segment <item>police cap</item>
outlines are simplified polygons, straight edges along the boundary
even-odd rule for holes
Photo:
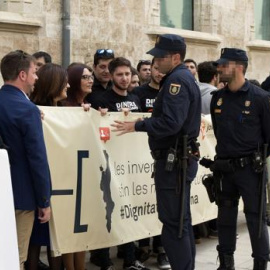
[[[240,49],[234,48],[222,48],[221,50],[221,54],[220,59],[214,62],[214,65],[221,65],[225,64],[229,61],[235,61],[248,62],[248,58],[246,52],[246,51]]]
[[[186,49],[186,46],[184,38],[178,35],[170,34],[166,34],[162,35],[158,35],[156,40],[155,47],[148,51],[147,54],[149,54],[155,57],[165,57],[168,53],[169,52],[176,52],[181,51]]]

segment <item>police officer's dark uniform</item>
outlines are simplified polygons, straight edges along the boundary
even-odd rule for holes
[[[270,76],[269,76],[262,82],[261,86],[263,89],[269,92],[270,92]]]
[[[132,94],[133,94],[139,97],[142,112],[152,112],[153,110],[154,103],[159,91],[157,89],[150,86],[150,83],[146,83],[133,89]],[[168,261],[168,259],[164,251],[164,250],[160,235],[158,235],[153,237],[152,247],[154,253],[157,253],[157,260],[158,264],[161,269],[170,269],[170,265]],[[149,238],[138,240],[139,248],[143,248],[151,246],[150,245],[150,238]],[[148,256],[149,253],[143,252],[141,256]]]
[[[263,217],[262,232],[261,237],[258,239],[259,223],[259,200],[260,174],[255,172],[253,155],[258,149],[261,150],[264,143],[270,144],[270,96],[269,94],[246,80],[239,90],[232,92],[228,86],[214,93],[211,103],[211,113],[214,131],[217,140],[216,153],[216,162],[221,162],[221,168],[218,169],[219,173],[217,202],[218,206],[218,230],[219,242],[217,249],[219,253],[220,263],[220,270],[234,269],[234,263],[233,254],[236,248],[236,229],[239,197],[242,197],[244,204],[244,209],[252,247],[252,257],[254,257],[254,269],[258,270],[263,269],[267,269],[267,263],[269,256],[269,244],[267,226]],[[216,63],[216,65],[222,65],[229,61],[244,62],[247,64],[248,59],[245,51],[231,48],[222,49],[221,57]]]
[[[161,88],[155,102],[152,117],[136,123],[135,130],[147,132],[149,137],[149,145],[156,163],[155,178],[156,192],[159,218],[163,224],[162,233],[162,242],[170,263],[172,270],[190,270],[194,268],[195,247],[190,212],[190,184],[197,172],[197,161],[190,158],[187,172],[184,217],[183,236],[179,239],[180,199],[178,191],[179,183],[179,169],[176,164],[171,172],[165,171],[165,167],[169,149],[174,148],[178,137],[179,151],[183,133],[187,135],[189,143],[196,140],[199,134],[201,114],[201,100],[200,91],[196,83],[194,78],[183,64],[179,64],[165,76],[161,82]],[[176,54],[180,51],[186,50],[186,44],[182,37],[175,35],[166,34],[158,37],[154,48],[147,53],[159,58],[163,58],[171,52]],[[177,158],[182,158],[179,154]]]

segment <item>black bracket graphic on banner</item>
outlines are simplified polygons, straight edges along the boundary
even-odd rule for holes
[[[87,232],[88,228],[88,225],[84,225],[80,224],[81,213],[81,209],[82,189],[82,159],[84,158],[88,158],[89,156],[89,151],[78,151],[77,154],[78,154],[77,159],[77,186],[76,199],[75,214],[74,233],[76,233]],[[57,190],[52,190],[52,196],[56,196],[73,195],[73,189],[61,189]]]
[[[78,233],[87,232],[88,226],[89,225],[84,225],[80,224],[81,213],[81,209],[82,189],[82,160],[89,157],[89,151],[78,151],[78,157],[77,162],[78,160],[77,171],[77,186],[76,199],[75,216],[74,233]]]

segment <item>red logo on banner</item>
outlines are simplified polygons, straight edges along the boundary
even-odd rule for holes
[[[106,141],[110,139],[110,128],[108,127],[100,127],[99,129],[100,135],[100,139],[106,143]]]

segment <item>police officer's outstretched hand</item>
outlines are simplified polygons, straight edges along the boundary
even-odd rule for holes
[[[116,120],[114,121],[115,123],[110,125],[115,128],[117,128],[111,131],[115,132],[121,132],[116,135],[119,136],[127,133],[134,132],[135,130],[135,124],[137,121],[141,121],[141,119],[139,119],[135,121],[120,121]]]

